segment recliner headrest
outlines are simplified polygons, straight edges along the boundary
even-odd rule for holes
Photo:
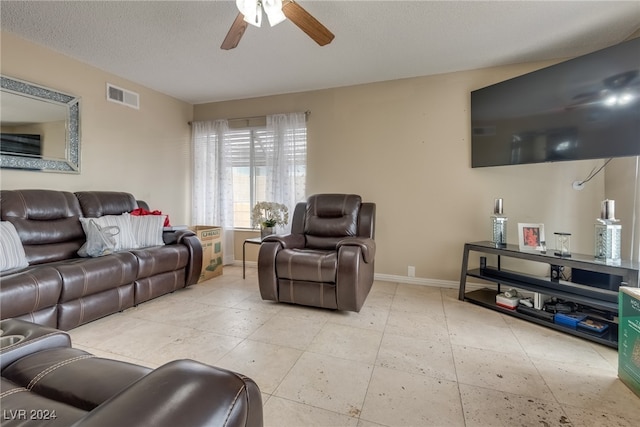
[[[362,201],[360,196],[349,194],[317,194],[309,197],[307,202],[304,232],[310,235],[325,237],[357,236],[358,216]]]

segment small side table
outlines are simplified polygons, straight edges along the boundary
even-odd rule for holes
[[[256,237],[254,238],[249,238],[244,240],[243,245],[243,280],[245,277],[245,263],[246,265],[245,258],[246,260],[245,253],[245,247],[247,243],[256,245],[260,245],[262,241],[262,237]]]

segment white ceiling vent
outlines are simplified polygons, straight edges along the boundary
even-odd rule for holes
[[[139,94],[113,85],[107,82],[107,100],[127,106],[132,108],[139,109]]]

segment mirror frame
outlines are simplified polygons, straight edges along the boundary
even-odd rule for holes
[[[66,122],[67,130],[67,140],[65,146],[65,159],[43,158],[37,158],[26,156],[0,154],[0,168],[50,172],[71,173],[80,173],[80,111],[79,98],[71,95],[28,82],[0,75],[0,91],[29,97],[37,100],[60,104],[68,109]]]

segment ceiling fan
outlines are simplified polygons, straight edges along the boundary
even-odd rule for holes
[[[236,0],[236,4],[239,10],[238,14],[222,44],[221,49],[227,50],[235,48],[239,43],[249,23],[260,28],[262,17],[262,12],[264,11],[272,27],[288,18],[291,21],[321,46],[328,44],[333,40],[334,34],[330,31],[296,2],[292,0],[243,0]]]

